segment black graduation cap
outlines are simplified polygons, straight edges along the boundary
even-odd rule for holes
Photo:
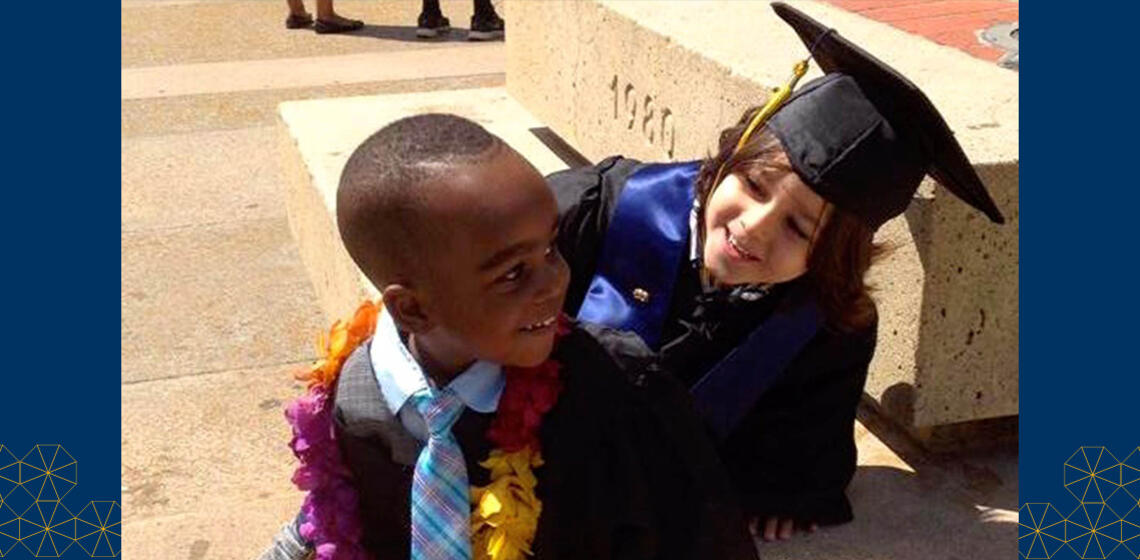
[[[768,127],[782,142],[791,163],[803,180],[826,200],[862,218],[873,230],[906,210],[924,175],[928,174],[961,199],[986,214],[994,222],[1005,223],[1002,216],[939,112],[919,89],[899,73],[817,21],[784,3],[773,3],[774,11],[794,29],[827,75],[804,84],[767,122]]]

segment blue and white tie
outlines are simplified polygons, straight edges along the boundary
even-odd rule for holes
[[[428,429],[429,437],[416,462],[413,478],[411,500],[411,560],[450,560],[471,558],[470,527],[470,504],[467,472],[461,448],[450,429],[464,410],[464,403],[448,388],[429,394],[425,391],[411,396],[413,403],[424,419]]]

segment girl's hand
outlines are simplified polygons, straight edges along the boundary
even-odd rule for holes
[[[753,537],[760,538],[767,542],[771,542],[777,540],[785,540],[791,538],[796,529],[796,524],[794,520],[790,518],[782,518],[772,516],[764,518],[754,517],[749,520],[749,530]],[[813,522],[805,526],[801,525],[800,531],[815,532],[819,526]]]

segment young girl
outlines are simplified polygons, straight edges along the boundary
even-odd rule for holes
[[[879,248],[872,241],[876,228],[904,211],[927,171],[952,192],[1000,224],[1004,220],[937,111],[913,83],[812,19],[780,3],[775,11],[794,28],[828,75],[808,83],[784,102],[807,63],[801,63],[793,80],[764,107],[747,110],[737,125],[722,131],[717,153],[703,162],[647,164],[614,156],[594,166],[558,173],[548,178],[560,205],[559,248],[571,267],[571,284],[564,309],[579,319],[637,332],[659,354],[665,367],[690,386],[696,406],[720,438],[720,450],[756,534],[767,540],[788,538],[795,529],[849,521],[853,515],[844,491],[855,471],[854,418],[876,342],[876,310],[863,278]]]

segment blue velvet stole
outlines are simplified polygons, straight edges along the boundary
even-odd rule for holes
[[[800,286],[796,286],[784,302],[739,345],[699,380],[690,390],[696,410],[705,420],[716,437],[721,440],[727,438],[738,424],[752,409],[762,396],[787,370],[789,365],[815,335],[822,324],[822,313],[812,297]]]
[[[652,350],[657,350],[679,267],[687,255],[689,240],[689,217],[694,197],[694,181],[699,169],[699,161],[679,164],[648,164],[630,176],[620,196],[605,237],[595,273],[577,316],[580,321],[590,322],[637,333]]]

